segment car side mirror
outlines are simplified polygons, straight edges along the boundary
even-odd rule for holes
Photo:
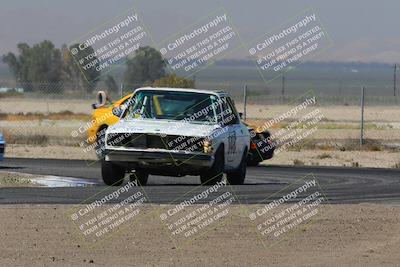
[[[243,113],[241,112],[239,112],[239,115],[240,119],[243,119]]]

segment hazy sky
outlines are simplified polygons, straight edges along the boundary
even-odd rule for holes
[[[78,37],[90,31],[100,24],[118,15],[129,8],[134,7],[152,34],[156,43],[163,40],[218,8],[222,5],[235,24],[243,40],[250,40],[260,36],[281,25],[284,21],[309,7],[314,8],[333,41],[333,46],[315,59],[322,60],[351,61],[363,61],[367,62],[376,61],[392,63],[400,61],[400,0],[358,0],[352,1],[338,0],[334,1],[322,0],[286,0],[274,1],[252,0],[247,1],[239,0],[170,0],[166,1],[144,0],[131,1],[127,0],[112,1],[108,0],[70,0],[66,1],[56,0],[0,0],[0,54],[15,50],[18,42],[36,43],[46,39],[53,41],[58,48],[63,43],[69,43]],[[239,57],[248,56],[244,51],[234,56]]]

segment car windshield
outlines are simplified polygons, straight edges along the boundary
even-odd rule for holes
[[[126,119],[138,118],[147,119],[185,120],[188,122],[200,122],[217,123],[217,110],[219,110],[219,104],[217,96],[205,93],[185,92],[174,91],[152,90],[144,90],[136,93],[134,97],[135,99],[129,107],[125,115]]]

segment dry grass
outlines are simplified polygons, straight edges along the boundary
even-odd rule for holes
[[[360,165],[359,162],[352,162],[352,167],[361,167],[361,163]]]
[[[330,106],[318,106],[310,107],[310,111],[313,109],[318,108],[324,116],[323,122],[360,122],[360,106],[340,106],[332,105]],[[391,106],[365,106],[365,118],[366,122],[400,122],[400,109],[396,105]],[[250,104],[247,108],[247,117],[250,118],[262,120],[266,120],[270,118],[276,117],[284,113],[293,108],[293,106],[285,105],[260,105]],[[242,111],[243,107],[243,103],[236,103],[238,110]],[[305,114],[299,113],[294,117],[298,118]]]
[[[295,146],[290,147],[290,151],[312,150],[314,149],[326,151],[387,151],[399,151],[399,148],[391,145],[379,140],[368,139],[364,140],[364,143],[361,147],[359,139],[336,140],[334,139],[329,140],[327,139],[325,140],[307,139],[305,141],[299,144],[293,145]]]
[[[32,181],[22,174],[11,173],[5,172],[0,172],[0,187],[6,187],[23,186],[32,185]]]
[[[43,120],[90,120],[90,116],[86,114],[80,113],[76,113],[69,111],[61,111],[59,112],[51,113],[47,114],[39,113],[20,113],[14,114],[0,113],[0,120],[13,121],[22,121]]]
[[[7,131],[3,131],[4,136],[6,141],[8,145],[12,144],[40,146],[47,146],[56,145],[68,147],[78,147],[80,143],[85,141],[85,137],[83,136],[79,138],[75,139],[70,137],[54,136],[43,134],[30,134],[32,135],[20,133],[15,134],[15,133],[11,134]]]
[[[0,185],[19,185],[30,184],[31,182],[30,180],[23,178],[14,177],[10,177],[8,178],[0,179]]]
[[[3,98],[23,98],[24,96],[24,94],[23,93],[19,93],[15,91],[10,91],[12,92],[0,93],[0,99]]]
[[[400,168],[400,162],[398,162],[396,163],[391,167],[394,168]]]
[[[93,109],[91,108],[91,104],[95,102],[95,99],[75,99],[46,99],[45,96],[42,98],[8,98],[7,101],[0,101],[0,112],[9,114],[30,113],[40,113],[44,114],[53,113],[57,113],[62,112],[66,110],[73,111],[78,114],[82,113],[88,115],[92,113]]]
[[[49,142],[49,137],[45,135],[36,134],[34,135],[8,135],[6,138],[6,139],[9,144],[17,144],[36,145],[43,146],[48,144]]]
[[[360,124],[357,122],[353,122],[341,123],[336,121],[326,122],[329,120],[322,118],[318,125],[318,129],[333,130],[360,130]],[[379,123],[364,123],[364,130],[388,130],[393,129],[393,126],[389,123],[377,124]],[[280,129],[285,128],[291,125],[291,123],[297,121],[297,119],[292,119],[288,118],[283,122],[276,123],[271,126],[270,129]],[[269,118],[263,119],[252,119],[246,120],[249,124],[255,127],[262,127],[269,120],[274,118]],[[292,129],[298,129],[303,127],[303,124],[298,124],[300,125],[291,126]]]

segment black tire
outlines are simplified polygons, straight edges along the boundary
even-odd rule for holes
[[[247,156],[247,150],[246,148],[242,156],[241,162],[238,168],[234,171],[227,174],[227,180],[229,184],[234,185],[242,185],[244,182],[246,175],[246,170],[247,164],[246,166]]]
[[[247,165],[250,166],[258,166],[260,162],[261,161],[259,161],[256,159],[254,159],[253,155],[247,159]]]
[[[102,177],[105,184],[111,186],[117,186],[122,185],[125,174],[125,169],[122,167],[118,165],[103,160],[102,163]]]
[[[224,151],[222,146],[220,146],[217,151],[215,155],[215,160],[212,167],[207,171],[201,174],[200,176],[201,184],[204,185],[213,185],[221,181],[223,177],[224,165]]]
[[[97,135],[96,139],[95,152],[98,159],[101,159],[105,157],[105,133],[107,128],[106,126],[102,126],[96,134]]]
[[[147,185],[149,174],[146,172],[142,170],[135,170],[135,172],[131,174],[130,175],[130,181],[132,182],[137,180],[140,186],[144,186]]]

